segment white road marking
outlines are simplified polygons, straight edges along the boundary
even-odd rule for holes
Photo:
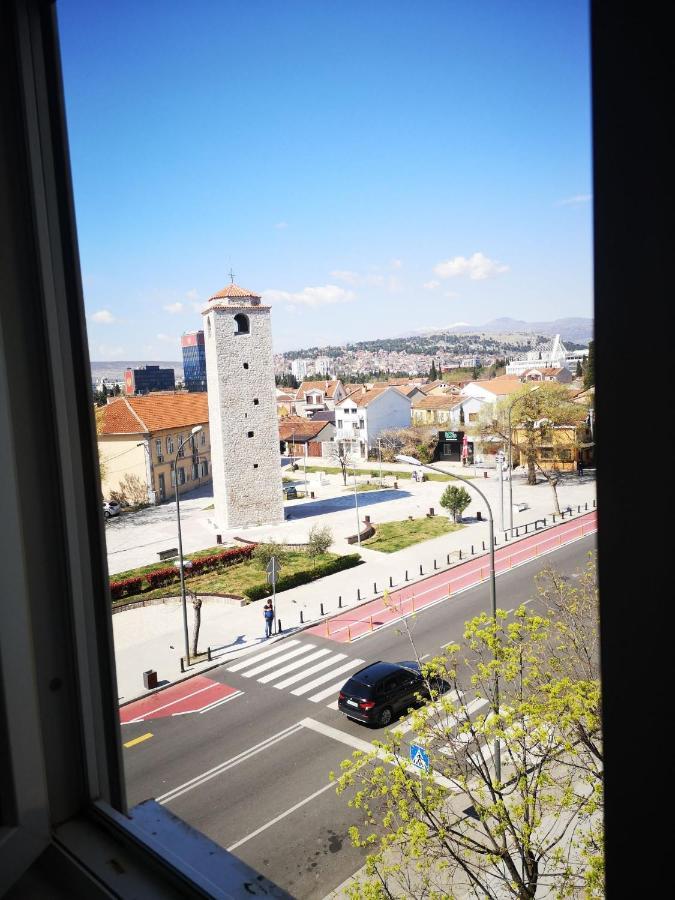
[[[300,642],[294,638],[290,640],[282,641],[279,645],[270,649],[251,656],[227,668],[227,671],[233,671],[235,672],[254,664],[263,659],[287,650],[291,646],[296,645]]]
[[[300,673],[290,677],[274,685],[276,689],[283,689],[293,684],[314,673],[324,669],[342,659],[346,658],[347,654],[343,653],[337,653],[319,663],[312,665],[306,670]]]
[[[316,694],[309,697],[308,699],[313,702],[319,702],[336,693],[344,686],[345,681],[344,676],[340,681],[321,691]]]
[[[336,710],[338,709],[338,702],[337,700],[327,705],[328,708]]]
[[[232,852],[248,841],[260,834],[317,797],[323,793],[331,787],[335,788],[335,783],[330,782],[287,810],[227,848],[228,852]]]
[[[292,650],[270,661],[269,660],[259,665],[257,665],[249,671],[242,671],[241,675],[248,678],[253,677],[278,665],[279,663],[306,653],[314,649],[315,645],[311,644],[306,644]]]
[[[244,691],[237,691],[237,692],[226,697],[220,700],[216,701],[210,705],[200,710],[199,711],[199,715],[210,711],[215,708],[220,706],[244,694]]]
[[[296,723],[231,758],[216,766],[198,775],[161,796],[156,798],[157,802],[163,804],[167,803],[214,778],[237,765],[247,760],[258,753],[272,746],[278,742],[300,731],[302,727],[301,723]]]
[[[289,672],[294,671],[308,663],[326,655],[330,653],[330,649],[324,648],[316,651],[307,656],[303,656],[300,660],[295,661],[258,679],[259,683],[267,683],[276,679]]]
[[[198,689],[188,694],[175,699],[145,712],[140,716],[131,720],[128,720],[125,724],[129,724],[142,722],[146,718],[151,715],[178,703],[182,702],[187,699],[217,686],[221,686],[219,682],[213,682],[213,683]],[[194,712],[194,710],[190,710],[190,712]]]
[[[343,665],[332,670],[327,674],[315,679],[307,684],[295,689],[291,692],[293,695],[300,696],[323,684],[337,675],[357,667],[365,661],[361,659],[353,659]]]

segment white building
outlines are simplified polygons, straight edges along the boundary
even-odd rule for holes
[[[333,362],[330,357],[324,356],[319,356],[314,361],[314,374],[329,377],[331,373],[331,369],[333,368]]]
[[[367,459],[369,450],[376,448],[379,435],[385,430],[409,427],[411,419],[411,399],[395,387],[391,386],[383,389],[374,389],[348,396],[335,405],[335,441],[343,443],[346,447],[349,454],[356,458]]]
[[[308,371],[308,362],[304,359],[296,359],[291,362],[291,373],[298,381],[302,381],[307,377]]]
[[[533,368],[551,369],[566,368],[575,374],[578,361],[582,363],[588,356],[588,349],[568,351],[560,339],[560,335],[556,335],[551,341],[535,350],[529,351],[523,359],[514,360],[507,364],[506,374],[519,376]]]
[[[297,389],[292,407],[293,413],[306,418],[310,418],[317,412],[334,409],[337,402],[346,397],[347,393],[340,380],[322,381],[313,381],[303,381]]]
[[[270,315],[270,307],[262,305],[260,296],[231,284],[212,297],[202,312],[204,323],[212,472],[216,524],[223,529],[283,521],[283,506]]]

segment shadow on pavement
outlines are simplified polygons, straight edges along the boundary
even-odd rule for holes
[[[285,506],[285,519],[297,519],[321,515],[345,510],[354,509],[355,505],[354,493],[348,495],[322,500],[318,500],[300,504],[294,503]],[[374,491],[358,493],[358,505],[360,509],[391,501],[411,497],[410,493],[404,490],[391,490]]]

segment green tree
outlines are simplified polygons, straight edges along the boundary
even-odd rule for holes
[[[463,646],[452,645],[447,654],[422,666],[432,702],[411,714],[412,734],[393,730],[367,754],[356,752],[337,778],[337,793],[350,792],[349,806],[362,812],[363,824],[349,829],[353,844],[368,851],[364,875],[348,890],[353,898],[425,898],[459,897],[532,900],[537,896],[603,898],[603,776],[598,669],[585,667],[594,650],[584,644],[579,608],[590,615],[597,635],[597,598],[592,565],[583,589],[567,593],[562,580],[539,587],[542,599],[556,598],[546,616],[520,607],[510,616],[499,609],[496,620],[484,614],[466,623]],[[430,757],[430,771],[415,772],[409,763],[408,745],[424,745]],[[494,761],[495,741],[501,745],[501,778],[497,777]]]
[[[272,557],[276,556],[280,569],[286,556],[286,552],[283,546],[275,542],[258,544],[254,550],[252,555],[257,564],[261,569],[266,570],[268,563]]]
[[[584,372],[584,388],[587,389],[595,385],[595,377],[594,370],[595,366],[594,357],[594,341],[590,340],[588,347],[589,351]]]
[[[431,365],[429,373],[429,377],[431,381],[435,381],[437,378],[437,369],[436,371],[435,361],[432,359]]]
[[[327,526],[312,525],[308,537],[308,554],[313,562],[320,556],[326,553],[333,543],[333,536],[331,528]]]
[[[465,415],[463,405],[461,408],[460,406],[459,418],[459,422],[461,426],[465,426]]]
[[[445,489],[440,499],[440,505],[451,513],[455,522],[461,521],[462,515],[471,502],[471,497],[467,491],[463,486],[448,485]]]
[[[583,368],[581,362],[582,361],[577,361],[576,367],[576,371],[575,373],[576,377],[582,377],[583,375]]]

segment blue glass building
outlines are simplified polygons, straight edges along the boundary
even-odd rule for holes
[[[203,330],[183,334],[181,341],[185,387],[189,392],[207,391],[204,334]]]

